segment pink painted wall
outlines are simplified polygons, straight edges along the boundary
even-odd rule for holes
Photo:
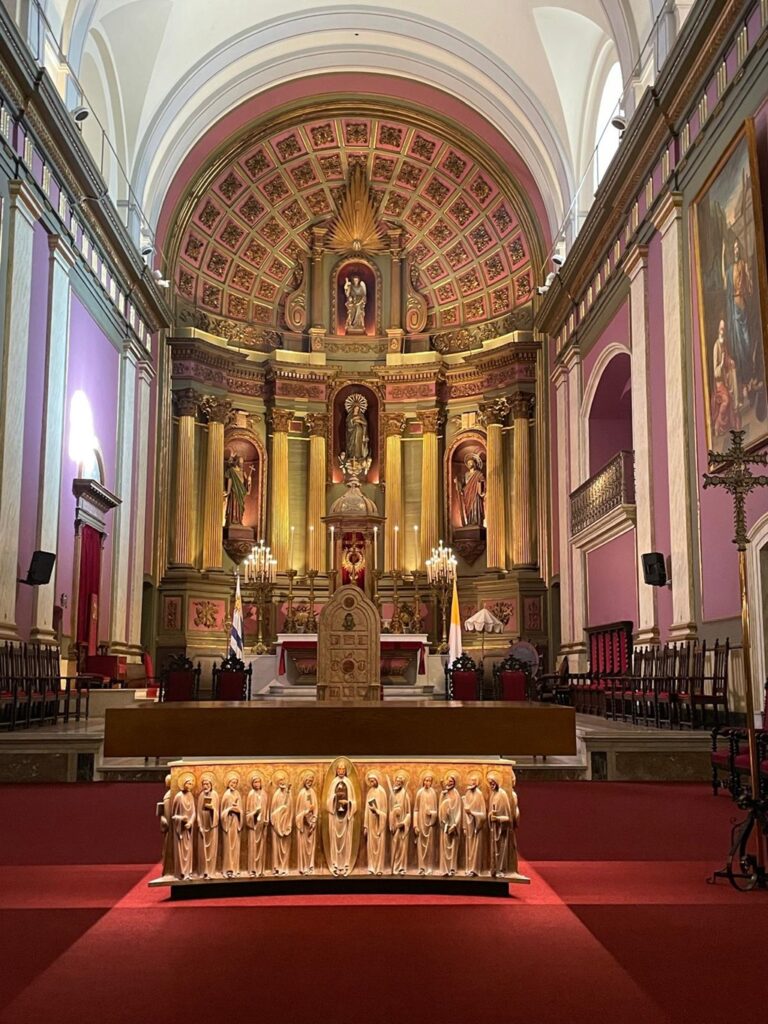
[[[654,549],[668,556],[671,544],[670,533],[666,411],[666,389],[663,296],[663,273],[661,253],[661,238],[657,232],[650,241],[648,248],[648,339],[650,354],[650,429]],[[672,590],[665,588],[656,588],[657,598],[657,618],[662,642],[666,639],[672,620]]]
[[[40,469],[45,382],[47,313],[48,268],[49,251],[46,231],[38,221],[34,226],[31,299],[23,439],[23,458],[18,576],[24,579],[35,547],[39,507]],[[16,621],[22,638],[27,639],[32,622],[34,588],[19,584],[17,590]]]
[[[74,292],[71,301],[69,354],[67,373],[59,535],[56,581],[57,598],[63,592],[69,595],[69,611],[72,607],[73,555],[75,501],[72,491],[72,481],[76,473],[76,467],[69,455],[70,413],[72,394],[81,389],[88,398],[92,408],[95,433],[101,447],[105,472],[105,485],[110,491],[115,491],[117,415],[119,392],[119,354]],[[100,640],[106,640],[109,623],[113,521],[111,512],[107,519],[107,539],[103,550],[100,609]],[[65,630],[70,636],[69,615],[65,615]]]
[[[603,369],[591,405],[589,415],[589,471],[592,476],[605,466],[619,451],[633,451],[631,384],[631,359],[629,354],[617,353]]]
[[[611,344],[619,344],[629,348],[631,334],[629,302],[628,296],[621,304],[598,338],[589,350],[583,357],[582,365],[583,373],[583,385],[585,392],[596,364],[606,347]]]
[[[629,619],[636,625],[638,621],[636,545],[634,528],[587,554],[587,625],[594,626]]]
[[[736,617],[740,614],[740,602],[737,561],[734,545],[730,542],[733,535],[732,499],[720,489],[704,491],[702,474],[707,471],[707,450],[699,320],[698,295],[693,270],[693,244],[691,239],[691,257],[692,336],[694,379],[694,409],[698,491],[700,506],[700,544],[702,595],[702,620],[707,621]],[[768,101],[760,109],[755,118],[761,189],[764,214],[768,206]],[[749,526],[768,510],[768,489],[752,493],[747,505],[747,522]]]
[[[559,499],[558,476],[558,446],[557,397],[554,385],[549,386],[550,416],[550,506],[551,540],[551,555],[552,575],[558,575],[560,570],[559,555]],[[549,367],[554,366],[556,353],[554,340],[550,338],[549,347]]]

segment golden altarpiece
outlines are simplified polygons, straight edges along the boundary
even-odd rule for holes
[[[159,487],[167,556],[157,604],[157,664],[179,652],[208,663],[226,654],[236,567],[240,566],[247,652],[255,642],[260,617],[268,647],[279,633],[313,634],[320,610],[338,585],[357,581],[379,608],[383,636],[427,633],[434,651],[440,639],[440,615],[426,580],[425,561],[441,541],[456,552],[462,619],[486,606],[504,623],[504,633],[494,640],[499,655],[520,636],[546,647],[546,545],[540,543],[547,504],[545,473],[541,473],[547,417],[540,346],[532,331],[533,268],[542,253],[536,225],[526,198],[492,153],[433,118],[368,102],[342,100],[315,110],[288,111],[223,148],[178,208],[172,235],[176,322],[166,347],[169,390],[162,440],[167,463]],[[330,512],[353,478],[375,515],[369,533],[342,533]],[[271,548],[275,577],[258,591],[247,579],[248,554],[262,541]],[[395,657],[382,682],[396,678],[400,661]],[[302,679],[312,681],[312,659],[304,658]]]

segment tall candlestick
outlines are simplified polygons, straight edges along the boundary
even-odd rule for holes
[[[335,563],[334,541],[335,533],[335,526],[331,524],[330,529],[330,541],[331,563],[331,567],[333,570]]]
[[[311,560],[314,546],[314,525],[310,525],[309,530],[309,550],[308,561],[308,570],[313,568]]]
[[[374,526],[373,532],[374,536],[373,545],[373,549],[374,571],[378,570],[378,526]]]
[[[289,569],[293,568],[294,537],[295,533],[295,527],[293,524],[290,528],[290,534],[289,557]]]
[[[418,571],[420,561],[419,542],[419,528],[418,524],[414,524],[413,528],[414,534],[414,571]]]
[[[398,565],[398,549],[399,527],[398,525],[394,525],[394,548],[393,567],[393,571],[397,571]]]

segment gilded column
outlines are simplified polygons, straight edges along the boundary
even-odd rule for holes
[[[231,410],[231,402],[217,396],[206,396],[201,403],[201,413],[208,423],[208,430],[204,482],[203,537],[203,556],[202,569],[206,571],[222,569],[223,563],[223,518],[224,426]]]
[[[284,571],[288,566],[290,529],[289,501],[288,434],[293,412],[285,409],[273,409],[271,416],[272,428],[272,453],[270,481],[271,495],[271,548],[279,571]]]
[[[667,445],[670,516],[670,534],[673,620],[669,632],[670,640],[684,640],[696,636],[694,596],[693,533],[691,512],[693,497],[690,484],[689,459],[694,449],[693,441],[689,434],[688,397],[690,393],[688,355],[688,348],[683,327],[684,296],[682,263],[683,259],[682,196],[678,193],[670,193],[664,198],[654,222],[661,235],[663,281],[664,347],[666,385]]]
[[[422,426],[421,506],[420,513],[420,532],[421,544],[419,569],[423,572],[423,564],[431,555],[432,549],[437,547],[440,535],[440,492],[439,488],[440,474],[438,447],[438,433],[442,420],[442,413],[438,408],[417,413],[417,417]]]
[[[326,513],[326,440],[329,420],[328,413],[312,413],[307,415],[306,420],[310,436],[309,445],[307,536],[306,549],[308,553],[308,565],[323,573],[327,570],[327,548],[324,525],[321,518]]]
[[[195,536],[196,504],[194,496],[195,456],[195,424],[199,397],[193,389],[185,389],[173,393],[178,417],[176,435],[176,479],[174,521],[174,541],[172,565],[190,567],[194,566],[195,556]]]
[[[513,395],[511,403],[513,419],[513,474],[512,489],[514,505],[513,532],[513,561],[515,566],[530,566],[533,562],[531,496],[530,418],[532,409],[532,395],[525,392],[518,392]]]
[[[69,272],[75,258],[70,246],[59,236],[50,234],[46,353],[41,458],[40,489],[35,549],[57,552],[61,486],[63,433],[64,429],[66,372],[69,337],[70,307],[70,289]],[[34,587],[33,619],[30,635],[31,639],[46,643],[54,642],[56,636],[52,625],[55,594],[55,586]]]
[[[17,638],[16,602],[23,449],[21,442],[24,424],[31,295],[34,226],[42,211],[33,194],[23,181],[13,180],[9,182],[9,208],[7,246],[8,256],[2,360],[0,364],[0,538],[0,638]]]
[[[383,417],[383,424],[386,441],[385,466],[386,477],[385,508],[386,521],[384,535],[385,542],[384,557],[384,572],[391,572],[402,567],[404,540],[402,535],[403,501],[402,470],[402,435],[405,424],[405,416],[400,413],[386,413]]]
[[[509,407],[504,399],[485,409],[487,430],[486,505],[485,513],[486,521],[487,569],[506,570],[506,523],[503,436],[503,427]]]

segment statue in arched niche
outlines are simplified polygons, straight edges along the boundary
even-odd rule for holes
[[[346,297],[346,308],[347,314],[345,326],[347,334],[365,334],[365,317],[367,301],[367,287],[365,281],[357,274],[353,273],[352,278],[346,277],[344,283],[344,293]]]
[[[356,392],[347,396],[344,405],[346,411],[345,432],[345,450],[339,455],[339,463],[347,475],[364,479],[372,463],[369,428],[367,416],[368,400],[363,394]]]

